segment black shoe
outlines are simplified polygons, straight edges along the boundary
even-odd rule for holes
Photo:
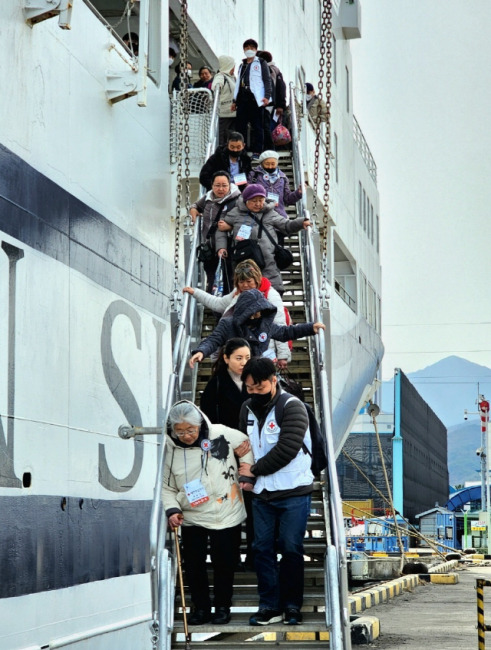
[[[249,621],[250,625],[257,626],[262,625],[266,625],[276,623],[280,623],[282,620],[282,614],[280,610],[260,608],[257,612],[250,617]]]
[[[201,625],[210,622],[211,618],[211,611],[203,609],[197,609],[188,617],[188,625]]]
[[[231,619],[230,608],[226,607],[216,607],[214,615],[212,617],[212,621],[214,624],[221,625],[227,624]]]
[[[284,621],[283,621],[285,625],[298,625],[303,623],[303,617],[300,611],[296,608],[291,607],[285,609],[284,616]]]

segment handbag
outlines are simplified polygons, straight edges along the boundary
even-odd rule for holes
[[[289,131],[282,123],[281,117],[277,126],[276,126],[271,135],[273,143],[277,146],[286,145],[291,142],[291,135]]]
[[[280,271],[285,270],[293,263],[294,259],[293,255],[291,251],[279,245],[270,234],[267,229],[264,228],[261,217],[261,219],[258,237],[260,240],[263,230],[267,236],[274,247],[274,254],[273,254],[276,265]],[[251,213],[252,218],[257,222],[257,221]]]
[[[236,199],[230,199],[223,203],[218,210],[213,222],[209,229],[207,236],[207,241],[199,245],[196,250],[197,259],[201,263],[211,262],[216,257],[215,247],[212,245],[213,237],[217,229],[221,214],[224,209],[230,207],[234,207],[236,203]]]
[[[257,264],[261,270],[265,268],[265,262],[263,254],[257,240],[247,239],[235,242],[232,254],[232,259],[235,264],[248,259],[252,259]]]

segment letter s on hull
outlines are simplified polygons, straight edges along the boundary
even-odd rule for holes
[[[141,415],[135,398],[115,361],[111,347],[111,332],[115,318],[119,315],[124,315],[131,321],[135,333],[137,348],[141,350],[141,319],[136,310],[123,301],[119,300],[110,304],[104,316],[101,337],[101,356],[104,374],[107,385],[124,414],[128,423],[133,426],[142,426]],[[99,481],[102,486],[113,492],[126,492],[135,486],[141,472],[143,461],[143,452],[144,448],[141,436],[136,436],[134,440],[134,460],[132,469],[126,477],[119,479],[114,476],[108,466],[104,444],[99,443]]]

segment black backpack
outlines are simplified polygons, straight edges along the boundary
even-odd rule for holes
[[[327,461],[324,440],[319,424],[311,407],[304,402],[302,402],[307,412],[312,445],[312,454],[308,449],[304,442],[302,446],[304,453],[308,453],[311,457],[311,470],[314,476],[318,476],[327,466]],[[284,407],[289,398],[300,399],[287,392],[283,392],[275,405],[275,420],[280,428],[283,416]]]

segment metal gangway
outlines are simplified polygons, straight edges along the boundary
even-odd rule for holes
[[[297,631],[302,633],[302,641],[296,640],[293,647],[330,648],[336,650],[349,650],[351,646],[347,575],[347,561],[341,499],[338,486],[331,422],[331,408],[329,392],[330,362],[329,296],[320,297],[319,277],[320,257],[320,234],[309,228],[298,234],[298,243],[291,243],[296,249],[293,272],[301,276],[301,303],[305,305],[305,320],[325,322],[325,334],[317,335],[301,343],[308,347],[314,408],[323,433],[328,466],[316,483],[312,503],[312,514],[308,529],[310,538],[305,540],[306,554],[306,597],[304,607],[304,623]],[[176,596],[176,560],[174,542],[163,511],[161,495],[166,447],[165,425],[170,406],[179,399],[196,399],[197,371],[188,368],[189,352],[200,338],[204,309],[186,293],[179,299],[180,307],[172,312],[173,336],[172,369],[168,379],[167,395],[164,407],[162,427],[150,432],[158,434],[160,443],[150,525],[150,573],[152,606],[151,639],[154,650],[189,647],[188,641],[178,641],[176,635],[183,632],[182,617],[179,613],[180,600]],[[259,630],[248,626],[249,613],[241,615],[234,612],[233,620],[226,626],[203,625],[190,631],[210,634],[206,642],[206,648],[233,648],[243,644],[244,640],[257,637]],[[295,88],[290,84],[290,107],[292,114],[292,164],[294,185],[303,187],[303,198],[296,205],[297,215],[309,219],[299,125],[304,129],[310,128],[306,116],[297,116]],[[193,229],[188,221],[184,238],[185,286],[203,286],[202,271],[196,259],[196,249],[200,242],[201,223],[198,217]],[[257,602],[253,580],[238,576],[232,608],[256,608]],[[216,92],[209,119],[207,157],[215,150],[218,119],[219,94]],[[271,625],[262,632],[276,633],[276,644],[287,645],[297,632],[279,625]],[[132,427],[121,427],[120,436],[127,438],[150,431]],[[195,647],[204,642],[192,640]]]

